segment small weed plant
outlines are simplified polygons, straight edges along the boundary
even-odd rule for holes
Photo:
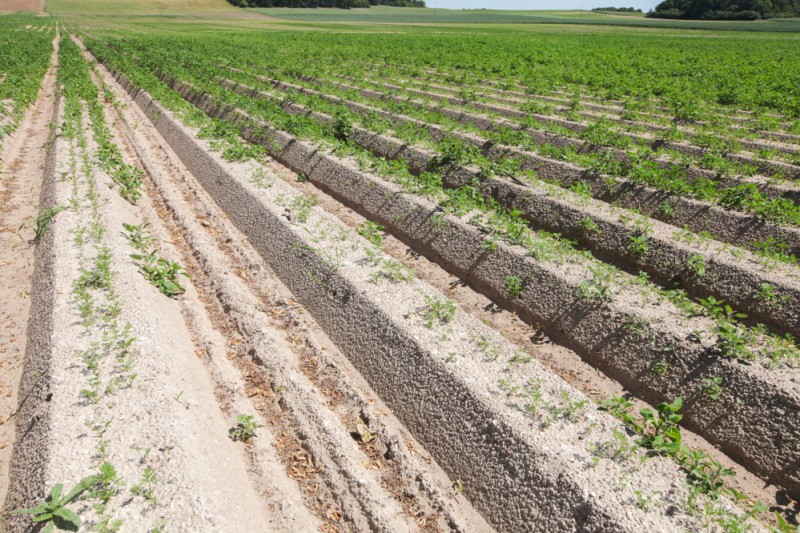
[[[256,422],[254,415],[237,415],[237,425],[229,430],[229,436],[233,441],[240,442],[246,442],[256,436],[256,430],[264,426]]]
[[[31,514],[35,524],[43,525],[42,533],[50,533],[56,529],[71,531],[77,531],[81,525],[81,520],[80,516],[66,507],[94,485],[97,480],[95,476],[90,476],[82,480],[66,494],[62,496],[63,484],[57,484],[52,488],[46,501],[33,508],[12,510],[9,514]]]

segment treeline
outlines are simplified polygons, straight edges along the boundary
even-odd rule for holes
[[[647,13],[646,17],[657,18],[703,20],[751,20],[800,16],[800,0],[666,0],[656,6],[654,10]]]
[[[425,0],[227,0],[232,4],[239,7],[280,7],[303,8],[339,8],[343,9],[358,8],[368,8],[372,6],[380,5],[398,7],[425,7]]]
[[[632,7],[601,7],[599,8],[593,8],[592,11],[595,12],[610,12],[631,13],[642,13],[643,10]]]

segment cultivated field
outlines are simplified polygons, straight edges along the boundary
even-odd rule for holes
[[[42,507],[4,516],[4,531],[32,531],[32,519],[89,531],[759,531],[796,532],[800,478],[800,85],[795,35],[541,28],[280,23],[252,20],[175,22],[129,10],[123,3],[104,12],[136,13],[136,19],[0,17],[0,52],[13,59],[0,65],[3,131],[2,232],[2,388],[2,493],[6,511]]]

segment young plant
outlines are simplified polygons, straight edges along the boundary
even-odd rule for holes
[[[150,223],[144,223],[137,225],[123,223],[123,227],[127,232],[125,236],[133,248],[142,252],[145,253],[152,247],[154,240],[149,233]]]
[[[371,221],[367,221],[357,226],[357,232],[375,246],[380,246],[383,241],[383,235],[385,228],[381,225]]]
[[[427,328],[432,328],[436,324],[446,324],[452,321],[456,313],[457,309],[455,303],[448,299],[444,298],[438,298],[425,295],[426,307],[423,316],[423,320]]]
[[[57,206],[57,207],[41,210],[37,216],[34,229],[34,238],[28,241],[29,244],[36,244],[41,241],[46,232],[49,225],[53,218],[59,213],[68,208],[63,206]]]
[[[178,283],[177,278],[181,276],[190,277],[179,263],[160,258],[156,254],[156,250],[152,250],[147,254],[132,254],[131,256],[136,262],[145,278],[149,281],[163,294],[169,297],[175,297],[185,292],[185,288]]]
[[[246,442],[256,436],[256,430],[264,426],[256,422],[253,415],[239,415],[237,418],[237,425],[229,429],[229,437],[234,441]]]
[[[716,401],[723,390],[723,378],[717,376],[709,378],[703,378],[701,381],[701,394],[710,399]]]
[[[506,280],[505,285],[505,289],[508,294],[513,298],[518,298],[525,286],[525,282],[517,276],[509,276]]]
[[[706,272],[706,265],[703,256],[695,254],[690,257],[688,262],[687,267],[695,276],[699,277],[703,277]]]
[[[61,530],[76,531],[81,527],[81,518],[75,513],[65,507],[94,485],[97,479],[94,475],[83,479],[68,493],[62,497],[63,485],[58,483],[52,488],[46,501],[33,508],[12,510],[9,514],[28,514],[33,515],[33,523],[45,525],[41,533],[51,533],[56,528]]]

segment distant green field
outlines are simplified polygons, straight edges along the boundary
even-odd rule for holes
[[[720,30],[800,32],[800,20],[790,19],[747,22],[735,21],[685,21],[648,19],[641,16],[635,16],[585,11],[564,11],[458,10],[427,8],[399,8],[380,6],[367,9],[358,9],[346,10],[326,8],[311,9],[301,8],[256,8],[248,10],[280,19],[313,22],[349,22],[372,23],[423,24],[454,23],[524,24],[587,24],[640,27],[685,29],[705,29]]]

